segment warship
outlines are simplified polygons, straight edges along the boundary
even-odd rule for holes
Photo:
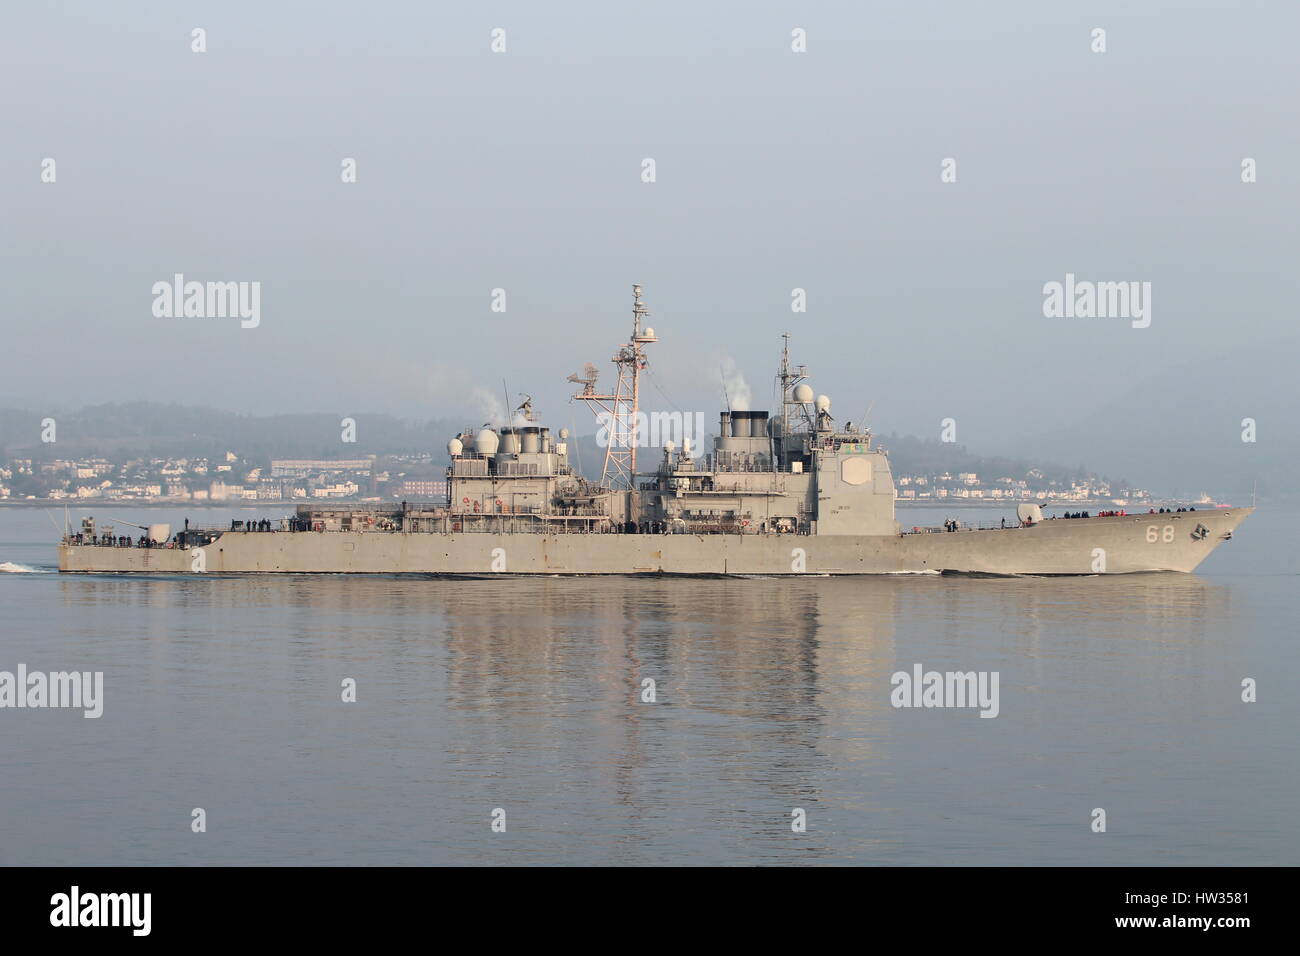
[[[511,423],[466,430],[448,441],[447,501],[301,504],[291,516],[218,528],[142,526],[138,538],[83,518],[79,531],[67,530],[59,546],[59,571],[171,574],[290,573],[405,574],[481,577],[495,575],[667,575],[754,576],[958,573],[977,575],[1086,575],[1162,571],[1192,572],[1254,509],[1230,508],[1045,520],[1039,504],[1021,503],[1002,527],[901,527],[895,517],[895,490],[888,455],[866,428],[835,422],[827,396],[813,394],[806,366],[791,366],[787,335],[776,377],[773,412],[734,408],[722,411],[711,451],[701,454],[687,437],[655,449],[654,470],[638,471],[637,450],[645,441],[645,416],[640,410],[640,375],[647,367],[647,347],[658,341],[638,286],[633,287],[632,334],[613,357],[618,377],[614,390],[598,393],[595,365],[568,378],[583,387],[574,397],[594,408],[603,424],[604,466],[600,480],[585,478],[571,460],[568,429],[552,430],[536,422],[528,399]]]

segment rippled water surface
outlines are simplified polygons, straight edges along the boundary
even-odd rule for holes
[[[768,580],[551,578],[454,581],[415,578],[68,576],[52,572],[59,510],[0,509],[0,596],[5,610],[0,669],[104,671],[105,709],[98,721],[66,710],[0,710],[0,864],[430,864],[455,863],[1300,864],[1296,811],[1298,513],[1263,508],[1195,574],[1036,579],[934,577]],[[974,710],[894,709],[889,676],[919,663],[927,669],[999,672],[1000,716],[982,720]],[[1241,681],[1258,679],[1259,702],[1242,703]],[[939,522],[935,512],[899,513],[905,524]],[[192,808],[207,811],[207,833],[191,833]],[[1107,833],[1090,832],[1091,810],[1106,810]],[[792,833],[790,812],[807,810],[808,832]],[[357,703],[340,701],[343,679],[357,680]],[[494,809],[505,810],[506,833],[491,832]],[[644,679],[654,680],[657,703],[641,701]],[[207,512],[216,524],[242,512]]]

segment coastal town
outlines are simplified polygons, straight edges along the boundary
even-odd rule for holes
[[[372,502],[407,500],[439,502],[446,497],[445,461],[430,454],[356,457],[352,459],[274,459],[258,462],[232,451],[219,458],[155,457],[112,461],[103,457],[39,460],[15,457],[0,464],[0,503],[77,501],[218,504],[299,502],[335,499]],[[987,477],[973,472],[914,474],[897,474],[895,480],[899,504],[948,504],[975,505],[987,503],[1085,504],[1136,508],[1156,501],[1146,489],[1115,486],[1099,477],[1050,478],[1037,468],[1023,475]]]
[[[268,462],[253,462],[231,451],[215,461],[207,458],[138,458],[115,463],[105,458],[55,459],[46,463],[17,457],[0,465],[0,501],[102,501],[236,504],[242,501],[279,502],[331,499],[370,501],[403,499],[435,500],[446,495],[442,464],[435,464],[431,455],[369,456],[350,459],[274,459]]]

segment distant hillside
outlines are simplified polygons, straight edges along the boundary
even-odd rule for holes
[[[1300,464],[1300,389],[1296,388],[1298,342],[1281,342],[1229,352],[1219,359],[1186,365],[1139,382],[1126,394],[1088,397],[1086,414],[1066,427],[1056,425],[1022,441],[1048,458],[1091,461],[1110,471],[1120,471],[1149,486],[1187,497],[1203,491],[1247,501],[1257,480],[1260,497],[1289,498],[1300,493],[1295,471]],[[1242,420],[1255,419],[1256,442],[1242,442]]]
[[[41,459],[100,456],[112,459],[136,456],[218,457],[230,450],[253,462],[275,458],[327,458],[360,457],[370,454],[445,454],[445,441],[468,423],[444,420],[410,423],[388,415],[356,415],[356,443],[342,442],[341,416],[325,414],[250,416],[195,406],[141,402],[93,406],[70,414],[56,416],[56,443],[41,443],[41,416],[27,411],[0,410],[0,446],[6,459],[17,456]]]
[[[57,417],[57,441],[51,445],[40,442],[41,416],[29,411],[0,410],[0,449],[4,458],[31,457],[41,462],[59,458],[102,457],[117,461],[132,457],[220,457],[231,450],[247,461],[266,462],[273,458],[329,458],[429,454],[437,465],[446,463],[446,441],[462,429],[482,423],[437,418],[417,424],[386,415],[356,415],[356,443],[342,442],[340,416],[321,414],[251,416],[196,406],[141,402],[95,406]],[[1048,480],[1068,481],[1088,474],[1082,465],[1068,468],[1043,462],[983,456],[972,453],[965,446],[892,434],[879,440],[889,449],[895,474],[913,474],[975,472],[984,480],[1007,476],[1023,479],[1033,467],[1041,471]],[[600,475],[605,453],[592,433],[570,439],[571,455],[582,473],[594,477]],[[647,447],[639,453],[639,470],[653,470],[662,451]]]
[[[989,481],[1003,477],[1025,479],[1031,470],[1037,470],[1045,480],[1066,484],[1089,477],[1102,477],[1116,487],[1129,487],[1128,478],[1093,474],[1082,463],[1071,467],[1050,461],[1034,460],[974,454],[963,445],[894,434],[876,437],[888,451],[894,475],[925,475],[947,472],[953,474],[968,472],[977,474],[981,480]]]

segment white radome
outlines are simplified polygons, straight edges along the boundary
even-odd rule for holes
[[[811,387],[806,384],[800,384],[795,387],[793,393],[794,401],[804,404],[812,402],[814,398],[814,393]]]
[[[831,401],[829,397],[825,395],[818,395],[815,402],[816,409],[820,412],[825,412],[829,410],[831,406]]]
[[[455,457],[460,456],[463,452],[463,444],[459,438],[453,438],[447,442],[447,449],[450,456]]]

